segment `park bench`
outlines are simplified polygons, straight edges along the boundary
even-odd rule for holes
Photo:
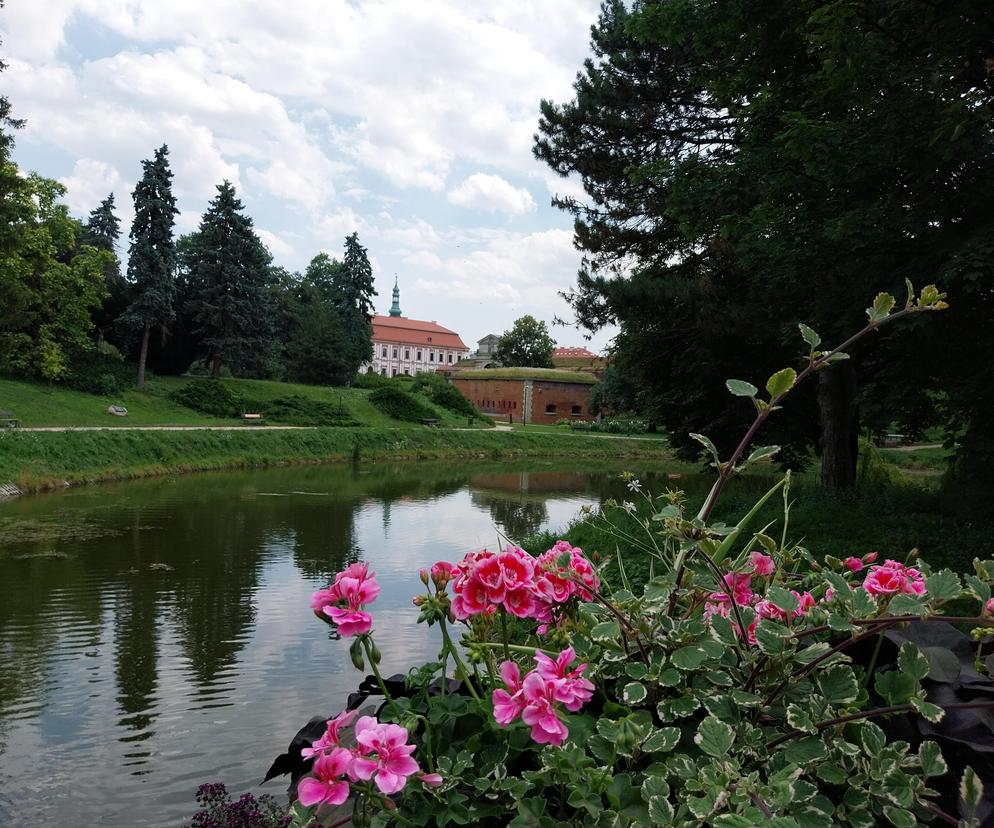
[[[243,421],[251,424],[262,425],[265,421],[263,415],[259,413],[243,413],[241,417]]]
[[[10,411],[0,411],[0,428],[16,428],[20,427],[20,420],[14,416],[14,414]]]
[[[422,424],[429,427],[438,427],[440,423],[439,419],[429,418],[423,418],[421,421]]]

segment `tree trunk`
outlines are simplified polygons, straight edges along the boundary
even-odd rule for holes
[[[145,388],[145,374],[147,353],[150,336],[150,323],[146,323],[143,332],[139,358],[137,386],[139,390]]]
[[[821,430],[821,484],[827,489],[836,491],[852,487],[856,481],[859,423],[856,396],[856,371],[851,359],[822,370],[818,377],[818,401]]]
[[[211,375],[213,379],[219,379],[221,372],[221,355],[215,352],[212,356],[212,366]]]

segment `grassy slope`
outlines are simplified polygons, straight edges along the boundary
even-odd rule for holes
[[[91,426],[116,427],[154,425],[199,425],[203,426],[238,425],[239,421],[218,419],[197,412],[173,402],[167,395],[192,379],[185,377],[166,377],[153,380],[146,392],[132,390],[113,397],[103,397],[46,385],[0,378],[0,410],[10,410],[20,419],[23,426],[64,426],[68,427]],[[341,401],[349,411],[352,418],[364,425],[376,427],[397,426],[397,422],[377,411],[368,401],[369,391],[364,389],[323,387],[255,380],[223,380],[249,399],[263,401],[293,394],[334,404]],[[433,405],[425,398],[424,403],[434,409],[443,425],[464,427],[467,419]],[[107,407],[113,404],[123,405],[129,410],[126,418],[106,414]]]
[[[459,431],[419,427],[411,428],[326,428],[278,431],[262,431],[249,428],[226,431],[138,431],[36,432],[0,431],[0,481],[15,481],[25,492],[64,484],[145,476],[174,472],[344,460],[360,455],[363,459],[468,457],[487,458],[546,456],[613,458],[629,456],[662,459],[666,453],[662,441],[632,440],[607,440],[589,436],[471,430]]]

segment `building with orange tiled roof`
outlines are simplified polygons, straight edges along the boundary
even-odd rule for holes
[[[392,305],[388,315],[374,315],[372,319],[373,361],[360,370],[377,373],[386,376],[414,375],[421,372],[431,372],[450,367],[468,354],[469,350],[457,333],[432,321],[415,320],[403,317],[399,306],[399,286],[395,280]]]
[[[554,361],[557,358],[573,358],[594,359],[599,356],[584,347],[558,347],[553,350],[552,357]]]

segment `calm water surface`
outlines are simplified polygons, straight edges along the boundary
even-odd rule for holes
[[[419,591],[418,568],[497,542],[498,530],[514,538],[567,524],[584,505],[622,494],[616,468],[599,464],[597,473],[533,461],[523,466],[466,463],[320,467],[210,474],[91,487],[0,504],[0,825],[181,826],[195,811],[194,792],[201,781],[223,781],[235,794],[248,790],[283,795],[285,780],[258,785],[269,764],[312,714],[335,714],[361,677],[349,662],[346,650],[310,612],[308,597],[348,561],[370,560],[383,588],[374,610],[376,636],[387,675],[434,656],[438,642],[416,623],[411,597]]]

